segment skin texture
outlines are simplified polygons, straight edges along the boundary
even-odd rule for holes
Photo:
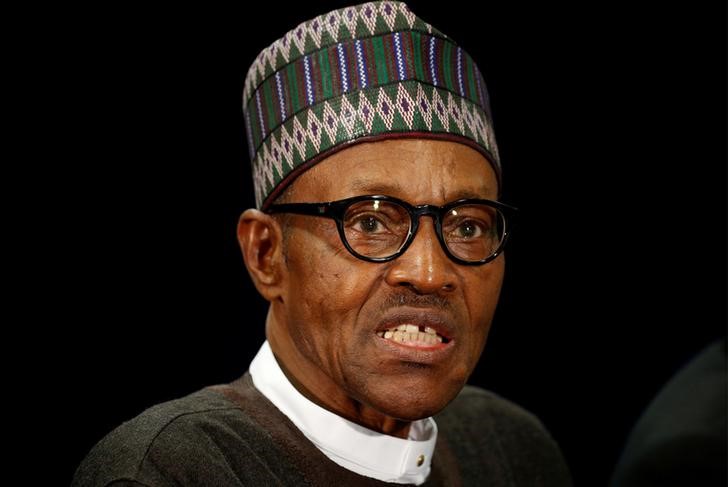
[[[371,429],[406,438],[411,421],[433,415],[443,409],[460,391],[480,357],[491,325],[503,279],[504,255],[483,266],[462,266],[448,259],[439,244],[431,217],[422,217],[416,239],[403,255],[388,263],[369,263],[355,258],[343,247],[333,219],[287,214],[283,220],[250,208],[241,215],[237,233],[248,271],[259,292],[270,302],[266,332],[273,351],[287,376],[304,395],[328,410]],[[498,192],[496,176],[487,159],[470,147],[450,141],[418,139],[397,139],[357,144],[336,153],[300,175],[288,189],[288,202],[326,202],[364,194],[387,194],[415,204],[443,204],[464,197],[496,199]],[[445,351],[413,350],[394,345],[375,335],[387,322],[418,324],[418,320],[437,322],[450,339]],[[280,221],[290,226],[284,240]]]

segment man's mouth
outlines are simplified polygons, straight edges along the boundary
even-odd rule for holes
[[[418,347],[436,346],[442,343],[447,343],[449,339],[437,333],[434,328],[427,326],[419,326],[411,324],[402,324],[377,332],[377,335],[382,338],[406,345]]]

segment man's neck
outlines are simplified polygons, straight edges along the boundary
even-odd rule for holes
[[[409,433],[411,422],[399,420],[389,417],[362,404],[351,399],[349,400],[350,406],[346,409],[350,411],[353,410],[358,414],[353,415],[345,413],[343,408],[339,409],[331,407],[325,402],[321,400],[314,394],[300,381],[296,377],[289,369],[286,365],[275,353],[275,348],[273,343],[270,344],[277,362],[286,377],[291,383],[301,394],[314,403],[323,408],[348,420],[372,430],[381,432],[388,435],[406,439]]]

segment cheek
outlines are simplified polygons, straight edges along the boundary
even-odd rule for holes
[[[333,223],[328,221],[316,221],[297,229],[290,237],[286,249],[287,254],[286,265],[289,292],[288,305],[297,307],[290,316],[295,317],[300,313],[311,315],[321,311],[327,304],[332,306],[341,294],[332,291],[338,287],[342,271],[336,268],[334,256],[337,252],[334,237],[338,238]]]
[[[292,240],[288,256],[288,270],[287,314],[290,325],[290,332],[309,357],[316,356],[318,363],[335,361],[339,355],[349,348],[347,343],[354,335],[357,314],[368,297],[376,278],[364,262],[355,261],[341,245],[335,246],[323,239],[315,239],[303,245]],[[332,235],[338,240],[338,233]]]
[[[479,314],[490,321],[492,319],[496,306],[498,302],[504,274],[504,268],[503,261],[500,259],[490,264],[492,267],[484,269],[483,276],[478,280],[479,284],[468,286],[467,291],[467,296],[474,308],[479,310]]]
[[[470,282],[465,282],[466,290],[465,297],[470,314],[470,322],[474,328],[473,333],[477,339],[473,340],[471,354],[477,362],[484,345],[493,320],[502,285],[504,272],[504,261],[502,257],[480,269]]]
[[[324,318],[334,313],[338,315],[343,311],[350,310],[352,298],[358,294],[357,286],[361,284],[361,280],[353,278],[354,272],[340,261],[337,257],[332,257],[329,251],[321,252],[301,252],[296,259],[289,259],[289,284],[290,304],[298,308],[298,312],[303,313],[319,322],[321,326],[326,326],[330,320]],[[292,316],[295,320],[297,316],[294,312]]]
[[[374,277],[375,270],[372,265],[355,258],[345,249],[333,220],[316,219],[291,238],[289,248],[288,271],[292,286],[298,287],[293,292],[299,291],[298,297],[308,297],[302,303],[322,312],[329,310],[338,312],[351,310],[368,292],[370,277]]]

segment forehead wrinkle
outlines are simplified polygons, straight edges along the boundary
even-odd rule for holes
[[[404,187],[396,182],[386,182],[357,178],[349,185],[349,189],[353,192],[355,196],[366,194],[379,194],[395,196],[400,196],[404,194]],[[491,192],[490,188],[484,185],[477,187],[455,189],[450,191],[445,185],[440,185],[440,196],[443,202],[447,202],[462,199],[487,199]]]
[[[446,195],[448,200],[469,199],[488,199],[488,195],[493,193],[485,186],[483,186],[477,189],[466,188],[454,191]]]
[[[337,199],[354,196],[380,194],[395,196],[415,204],[421,203],[440,204],[458,199],[469,198],[497,198],[497,193],[485,176],[481,178],[481,171],[472,166],[473,154],[462,150],[460,146],[454,143],[449,144],[408,140],[404,141],[383,141],[363,144],[349,148],[332,156],[330,162],[342,163],[340,175],[330,175],[334,179],[326,186],[334,191]],[[342,184],[337,186],[334,182],[337,178]],[[339,177],[348,172],[350,177]]]
[[[349,187],[351,191],[364,194],[381,194],[390,195],[401,194],[404,192],[404,188],[399,184],[392,181],[386,182],[363,178],[357,178],[350,183]]]

